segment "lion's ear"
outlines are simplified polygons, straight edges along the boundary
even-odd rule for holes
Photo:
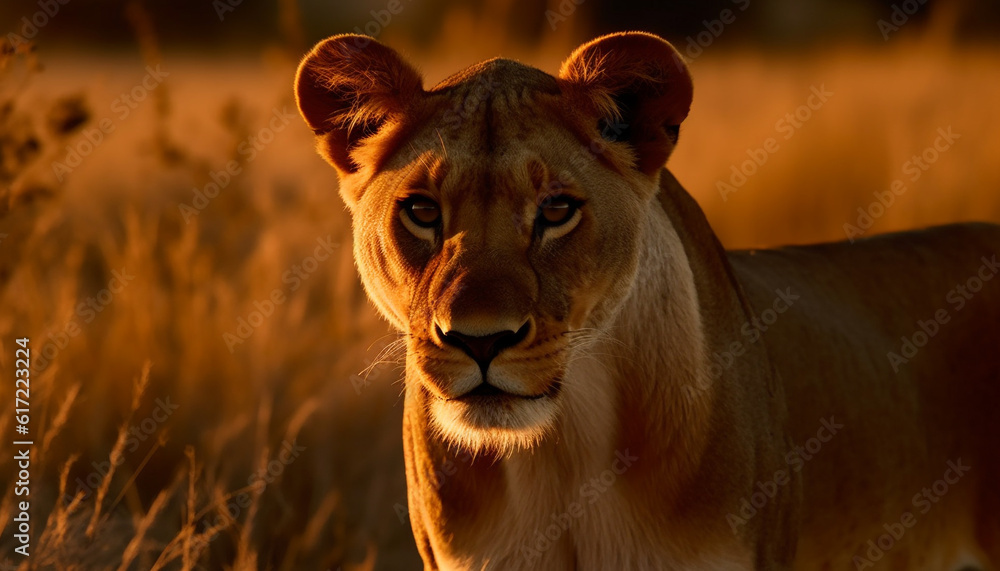
[[[636,151],[638,169],[647,174],[656,173],[664,165],[676,142],[680,124],[687,116],[692,101],[693,89],[690,74],[681,56],[671,44],[655,35],[645,33],[631,32],[603,36],[579,47],[562,65],[559,78],[581,102],[585,111],[591,114],[605,138],[630,143]]]
[[[406,113],[408,109],[423,92],[421,75],[395,51],[366,36],[354,35],[341,35],[329,38],[316,45],[300,64],[295,81],[298,108],[305,121],[317,136],[319,152],[343,175],[355,172],[360,167],[351,159],[351,152],[361,140],[375,133],[389,121]]]

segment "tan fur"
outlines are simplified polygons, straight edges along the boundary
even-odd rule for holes
[[[992,413],[1000,402],[1000,279],[990,281],[897,372],[886,356],[938,310],[949,308],[948,293],[1000,250],[1000,228],[987,225],[956,226],[840,244],[755,252],[724,252],[694,201],[663,167],[693,97],[690,77],[676,50],[654,35],[631,33],[599,38],[573,53],[557,78],[508,60],[489,60],[425,91],[416,72],[389,48],[359,36],[336,36],[318,45],[302,62],[296,86],[301,113],[316,133],[319,150],[341,174],[341,193],[354,218],[355,256],[366,289],[379,310],[406,335],[405,449],[411,525],[427,569],[740,569],[853,569],[886,528],[914,506],[914,496],[944,476],[949,460],[972,467],[876,563],[886,569],[953,569],[962,563],[1000,569],[1000,470],[994,444],[1000,434]],[[450,331],[478,338],[504,330],[524,335],[490,361],[485,377],[501,396],[468,397],[484,381],[482,368],[448,340]],[[563,226],[541,230],[535,213],[558,194],[582,199],[580,211]],[[442,220],[433,228],[417,227],[401,210],[413,194],[437,202]],[[796,446],[819,446],[807,461]],[[764,317],[767,331],[749,325]]]

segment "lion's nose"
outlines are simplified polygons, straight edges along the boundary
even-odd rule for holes
[[[473,336],[464,334],[459,331],[453,330],[443,333],[438,329],[439,335],[444,342],[460,349],[476,361],[484,373],[493,359],[504,349],[517,345],[527,336],[531,322],[525,324],[517,331],[506,330],[483,336]]]

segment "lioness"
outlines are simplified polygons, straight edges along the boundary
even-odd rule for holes
[[[724,252],[696,203],[664,167],[692,101],[691,75],[672,45],[650,34],[624,32],[583,44],[563,65],[558,77],[503,58],[483,62],[425,91],[419,74],[394,51],[364,36],[335,36],[315,46],[299,67],[295,88],[301,113],[317,137],[319,151],[339,173],[341,194],[354,218],[354,253],[363,283],[380,312],[407,337],[404,436],[410,520],[426,569],[658,570],[717,569],[1000,569],[1000,425],[996,413],[1000,400],[1000,227],[982,224],[957,225],[845,243],[745,252]]]

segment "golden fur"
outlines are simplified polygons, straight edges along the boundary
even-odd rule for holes
[[[341,194],[353,214],[355,258],[365,287],[376,306],[407,338],[404,438],[411,524],[426,569],[865,569],[867,558],[886,569],[951,569],[967,563],[1000,570],[1000,469],[994,447],[1000,432],[992,414],[1000,402],[1000,280],[988,281],[957,310],[948,291],[978,273],[983,281],[1000,246],[1000,228],[987,225],[956,226],[839,244],[754,252],[724,252],[694,201],[664,168],[692,99],[691,80],[683,61],[668,43],[650,34],[630,33],[603,37],[577,49],[556,77],[509,60],[488,60],[426,91],[417,72],[394,51],[366,37],[336,36],[317,45],[300,66],[296,87],[300,111],[317,136],[319,152],[339,171]],[[889,357],[941,310],[950,316],[906,363]],[[577,198],[580,206],[563,225],[545,228],[536,214],[560,196]],[[953,481],[927,512],[899,524],[922,491],[943,478]],[[418,225],[404,211],[414,195],[434,201],[441,218],[430,227]],[[483,366],[458,338],[477,344],[500,335],[511,342]],[[868,542],[902,529],[900,537],[878,558]]]

